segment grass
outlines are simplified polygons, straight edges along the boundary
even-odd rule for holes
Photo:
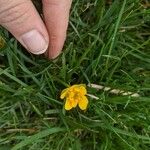
[[[133,0],[114,1],[96,0],[77,0],[73,2],[69,26],[68,35],[63,54],[60,57],[53,61],[46,60],[43,56],[35,56],[28,54],[14,38],[4,29],[0,27],[0,33],[5,41],[5,45],[0,51],[0,150],[26,150],[78,150],[82,149],[97,150],[150,150],[150,55],[150,9],[147,1]],[[92,83],[131,92],[139,93],[140,97],[134,98],[130,96],[114,95],[108,91],[98,90],[89,87],[87,92],[100,98],[96,100],[89,97],[89,106],[86,112],[81,111],[77,108],[67,112],[63,109],[64,103],[59,97],[61,90],[71,84],[83,83],[87,84]]]

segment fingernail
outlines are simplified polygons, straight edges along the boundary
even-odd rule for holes
[[[48,42],[46,42],[45,38],[36,30],[32,30],[26,33],[21,36],[21,40],[22,40],[26,47],[31,53],[36,54],[41,54],[45,52],[47,50],[48,46]]]

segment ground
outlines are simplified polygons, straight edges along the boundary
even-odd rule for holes
[[[0,150],[27,150],[78,150],[82,149],[95,150],[150,150],[150,54],[150,6],[148,0],[117,0],[113,1],[109,0],[75,0],[72,6],[67,39],[63,52],[56,60],[51,61],[44,58],[44,56],[35,56],[28,53],[21,46],[7,31],[0,27],[1,42],[0,59]],[[91,84],[91,83],[129,92],[138,93],[140,97],[133,97],[130,95],[124,96],[121,94],[114,94],[109,91],[99,90],[93,88],[87,87],[88,93],[98,97],[98,99],[88,97],[89,101],[88,107],[86,111],[82,111],[78,107],[69,111],[65,111],[64,106],[65,101],[60,99],[60,92],[69,85],[78,84]],[[2,43],[3,39],[5,42],[4,47]],[[36,6],[38,7],[38,1]]]

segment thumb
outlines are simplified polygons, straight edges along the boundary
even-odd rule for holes
[[[13,34],[20,43],[30,52],[34,54],[41,54],[43,53],[47,50],[49,41],[47,31],[43,22],[36,10],[34,6],[30,0],[10,0],[4,1],[6,0],[0,0],[0,24]]]

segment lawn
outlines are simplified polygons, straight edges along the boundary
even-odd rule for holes
[[[63,52],[56,60],[48,60],[42,56],[35,56],[27,53],[21,45],[4,29],[0,26],[0,41],[1,45],[0,54],[0,150],[90,150],[150,150],[150,46],[150,3],[146,0],[88,0],[74,0],[72,6],[67,39]],[[87,86],[89,104],[86,111],[82,111],[78,107],[66,112],[64,108],[64,100],[60,99],[61,91],[68,86],[76,84],[86,84]],[[92,84],[100,85],[105,88],[100,89],[91,87]],[[113,92],[114,90],[123,92]],[[132,95],[136,93],[136,98]],[[106,87],[110,87],[109,91]],[[39,7],[38,2],[36,6]]]

